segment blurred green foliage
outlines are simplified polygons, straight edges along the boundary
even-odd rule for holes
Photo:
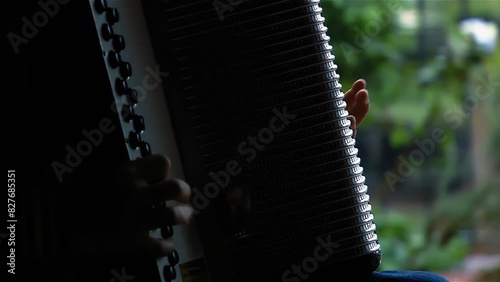
[[[426,222],[422,214],[406,214],[395,211],[386,211],[375,209],[373,211],[376,216],[377,232],[382,249],[382,262],[379,270],[396,270],[409,269],[414,270],[437,271],[451,268],[459,264],[464,257],[468,252],[470,247],[466,241],[457,236],[452,238],[443,244],[437,237],[428,237],[425,231]]]
[[[487,154],[491,156],[492,158],[493,165],[496,171],[500,171],[500,151],[498,148],[498,144],[500,144],[500,118],[498,118],[500,106],[500,51],[496,50],[491,57],[489,57],[485,64],[485,68],[487,73],[491,74],[492,86],[496,91],[496,95],[493,95],[488,109],[489,119],[491,123],[491,137],[486,145],[487,150]]]
[[[362,126],[363,129],[374,129],[383,134],[392,149],[396,152],[412,148],[414,140],[428,137],[431,130],[441,128],[447,137],[446,142],[439,145],[424,166],[438,170],[439,177],[431,188],[439,191],[431,207],[422,207],[422,212],[416,213],[395,212],[384,209],[375,209],[377,229],[383,252],[382,269],[400,269],[441,270],[453,267],[467,255],[471,247],[461,234],[461,230],[498,222],[500,213],[500,183],[496,172],[477,182],[476,186],[451,194],[447,192],[451,180],[458,175],[467,180],[470,173],[464,165],[464,159],[459,159],[461,138],[470,136],[472,117],[464,102],[479,87],[473,78],[479,76],[490,80],[493,93],[485,103],[488,114],[487,123],[478,125],[487,127],[490,133],[484,145],[484,153],[492,164],[493,172],[500,171],[500,121],[498,117],[500,106],[500,43],[493,53],[486,53],[478,49],[470,37],[462,33],[459,28],[459,19],[465,16],[483,17],[500,24],[498,1],[468,1],[460,0],[438,1],[400,0],[321,0],[325,20],[344,92],[358,78],[366,79],[370,96],[370,112]]]

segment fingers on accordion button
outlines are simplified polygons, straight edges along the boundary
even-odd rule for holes
[[[106,18],[109,24],[113,25],[119,21],[119,14],[117,9],[115,8],[108,8],[110,7],[106,8]]]
[[[172,280],[176,279],[176,271],[174,267],[170,265],[165,265],[163,269],[163,271],[164,279],[168,282],[172,281]]]
[[[171,226],[165,226],[160,229],[162,238],[169,238],[173,236],[174,230],[173,232],[173,227]]]
[[[99,14],[101,14],[105,12],[108,6],[107,5],[107,1],[105,0],[95,0],[94,3],[94,7]]]

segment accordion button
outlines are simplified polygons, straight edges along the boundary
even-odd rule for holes
[[[174,267],[169,265],[165,265],[167,266],[164,266],[163,271],[164,278],[167,282],[171,282],[172,280],[176,279],[176,271]]]
[[[125,40],[123,36],[122,35],[118,35],[114,34],[112,39],[113,47],[116,51],[120,51],[125,49]]]
[[[95,0],[94,3],[94,7],[99,14],[101,14],[106,11],[107,5],[107,1],[105,0]]]
[[[122,62],[119,67],[120,75],[125,79],[129,78],[132,74],[132,71],[130,63],[126,62]]]
[[[132,88],[129,88],[125,90],[125,93],[128,99],[129,103],[133,104],[137,104],[138,102],[138,94],[137,90]]]
[[[151,155],[151,148],[149,143],[142,141],[144,142],[141,142],[140,146],[140,150],[142,157],[148,156]]]
[[[172,253],[168,255],[168,260],[171,265],[175,265],[179,263],[179,257],[177,251],[176,251],[172,252]]]
[[[166,227],[162,227],[160,231],[161,231],[161,234],[162,238],[168,238],[172,237],[174,232],[172,226],[164,226]]]
[[[132,118],[134,128],[136,132],[141,132],[145,130],[145,124],[144,117],[139,115],[134,115]]]
[[[104,23],[101,27],[101,32],[102,36],[106,41],[111,40],[114,34],[114,32],[112,26],[108,24]]]
[[[106,11],[106,18],[108,23],[112,25],[119,21],[119,14],[117,9],[115,8],[107,8]]]
[[[134,115],[134,113],[133,106],[129,105],[122,105],[121,114],[123,118],[126,122],[130,122],[132,119]]]
[[[114,68],[118,67],[122,61],[121,62],[121,57],[119,53],[111,50],[108,54],[108,61],[111,67]]]
[[[128,142],[132,149],[137,149],[140,145],[141,141],[141,137],[140,133],[139,133],[132,131],[129,134]]]
[[[126,81],[122,79],[118,78],[116,78],[115,82],[115,86],[117,93],[121,95],[128,94],[128,85]]]

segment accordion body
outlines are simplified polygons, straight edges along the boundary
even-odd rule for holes
[[[93,36],[99,43],[99,73],[105,74],[102,89],[107,89],[105,107],[108,112],[110,101],[118,110],[113,119],[119,126],[110,142],[116,142],[114,151],[131,160],[155,153],[166,154],[173,163],[171,176],[184,178],[193,188],[193,205],[198,211],[194,222],[186,226],[167,226],[156,231],[152,236],[164,237],[173,236],[177,247],[176,257],[158,258],[154,267],[139,268],[145,261],[137,262],[134,274],[138,281],[305,281],[327,281],[332,274],[344,273],[354,277],[368,275],[378,267],[382,256],[362,167],[351,129],[341,84],[319,0],[228,1],[178,1],[174,0],[106,1],[92,0],[87,3],[85,22],[92,22]],[[114,145],[102,145],[94,154],[103,153]]]

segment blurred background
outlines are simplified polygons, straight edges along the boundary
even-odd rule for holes
[[[371,106],[369,115],[358,130],[357,143],[364,168],[383,253],[380,270],[399,269],[434,271],[453,281],[500,281],[500,148],[500,66],[500,0],[320,0],[344,91],[359,77],[367,81]]]

